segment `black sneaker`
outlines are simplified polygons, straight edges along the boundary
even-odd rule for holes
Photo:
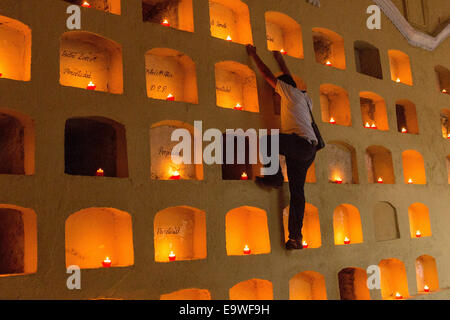
[[[277,188],[281,188],[283,185],[284,181],[281,179],[273,178],[272,176],[266,177],[261,177],[257,176],[255,179],[255,182],[260,185],[267,187]]]
[[[285,245],[287,250],[299,250],[303,249],[302,239],[298,240],[289,239],[286,243]]]

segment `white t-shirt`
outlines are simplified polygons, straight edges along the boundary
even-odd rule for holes
[[[278,79],[275,91],[281,96],[281,133],[291,134],[294,133],[302,137],[303,137],[311,143],[317,144],[317,139],[311,124],[312,121],[310,113],[308,109],[308,102],[312,109],[312,100],[307,94],[307,93],[288,84]]]

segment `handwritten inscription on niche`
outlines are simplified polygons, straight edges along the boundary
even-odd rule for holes
[[[157,229],[157,235],[176,235],[180,234],[181,228],[180,226],[174,226],[176,227],[158,228]]]

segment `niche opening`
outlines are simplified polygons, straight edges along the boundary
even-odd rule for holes
[[[87,8],[94,8],[94,9],[118,15],[122,14],[121,13],[121,0],[65,0],[63,1]]]
[[[429,210],[427,206],[421,203],[416,203],[411,205],[408,209],[408,213],[410,225],[410,234],[411,238],[415,238],[428,237],[432,236],[431,225],[430,221]]]
[[[164,294],[160,296],[160,300],[211,300],[211,295],[209,291],[205,289],[183,289],[185,290],[180,290],[172,293]]]
[[[440,116],[441,122],[442,135],[444,139],[450,139],[450,109],[442,109],[441,112]]]
[[[150,133],[151,179],[158,180],[203,180],[203,165],[194,163],[195,152],[193,139],[195,128],[190,125],[180,121],[172,120],[165,121],[159,122],[151,126]],[[178,164],[172,161],[171,153],[173,149],[180,142],[176,141],[171,141],[171,134],[178,129],[182,129],[187,130],[190,134],[191,142],[187,145],[190,147],[185,149],[180,154],[185,159],[184,163]]]
[[[256,79],[255,73],[249,67],[233,61],[223,61],[225,62],[220,62],[215,65],[216,97],[216,104],[220,107],[232,109],[240,111],[259,112],[259,106]]]
[[[407,150],[402,153],[403,166],[404,178],[405,183],[410,184],[422,184],[422,185],[426,184],[426,177],[423,157],[419,152],[412,150]]]
[[[211,35],[217,38],[241,44],[253,44],[252,34],[250,20],[249,10],[247,5],[243,2],[239,0],[209,0],[210,24]]]
[[[379,79],[383,79],[383,75],[382,70],[379,50],[374,46],[364,41],[355,41],[354,46],[356,65],[357,72]]]
[[[437,76],[438,83],[440,92],[446,94],[450,94],[450,70],[442,66],[439,65],[435,67],[435,71]]]
[[[396,104],[397,124],[398,132],[403,133],[418,134],[419,132],[417,117],[415,104],[408,100],[404,99],[405,100],[397,100]]]
[[[154,235],[155,257],[155,262],[162,262],[192,260],[205,259],[207,255],[206,240],[206,219],[205,212],[198,209],[185,206],[178,206],[165,209],[157,213],[154,220]]]
[[[257,136],[255,131],[255,135],[223,134],[222,147],[222,155],[223,159],[222,170],[222,180],[253,180],[257,169],[258,169],[257,163],[257,159],[251,159],[251,154],[255,155],[257,151],[257,147],[258,141],[253,138]],[[233,151],[229,150],[227,151],[227,142],[228,140],[232,142],[234,147]],[[227,157],[229,157],[232,156],[231,160],[232,160],[231,164],[228,164]],[[238,150],[245,150],[245,154],[238,153]]]
[[[304,216],[303,221],[302,233],[303,237],[303,248],[317,248],[321,247],[321,238],[320,223],[318,211],[317,207],[314,206],[308,203],[306,203]],[[283,210],[283,222],[285,238],[285,241],[288,241],[289,237],[288,223],[289,221],[289,206]]]
[[[18,112],[7,109],[0,109],[0,174],[6,174],[33,175],[35,167],[34,158],[35,149],[34,142],[35,137],[34,128],[34,123],[29,117]]]
[[[437,291],[439,290],[439,283],[437,267],[435,259],[431,256],[427,255],[422,255],[416,259],[415,265],[416,271],[417,290],[421,293],[427,293]]]
[[[271,282],[267,280],[255,279],[244,281],[239,283],[234,286],[229,290],[230,300],[273,300],[273,286]]]
[[[155,23],[181,30],[190,32],[194,32],[193,9],[193,5],[192,0],[142,0],[142,5],[143,21],[148,22]]]
[[[198,103],[198,96],[196,70],[195,64],[191,58],[175,50],[164,48],[156,48],[147,52],[146,57],[146,70],[147,96],[155,99],[171,101],[181,101],[196,104]]]
[[[370,129],[376,129],[380,130],[385,131],[389,130],[386,106],[384,99],[380,96],[374,93],[370,92],[360,92],[360,102],[362,118],[362,123],[365,128]]]
[[[109,119],[98,117],[92,117],[88,118],[73,118],[66,121],[65,132],[65,173],[72,175],[117,177],[121,178],[128,177],[128,171],[125,129],[121,124]]]
[[[60,57],[60,85],[81,88],[89,90],[101,91],[116,94],[123,94],[123,88],[122,49],[119,44],[95,34],[82,31],[71,31],[63,34],[61,38]]]
[[[265,13],[267,46],[270,51],[279,51],[290,56],[303,59],[303,43],[301,26],[292,18],[284,14],[277,12],[271,11]]]
[[[395,178],[393,166],[392,155],[390,150],[384,147],[380,146],[371,146],[366,149],[366,163],[369,183],[388,184],[395,184]]]
[[[410,59],[408,55],[400,51],[396,50],[389,50],[388,52],[390,64],[391,76],[392,81],[398,83],[402,83],[411,86],[413,85],[413,82],[411,68]]]
[[[375,206],[373,212],[373,218],[375,230],[375,237],[376,241],[384,241],[398,239],[400,238],[400,234],[399,229],[396,209],[388,202],[378,202]]]
[[[352,205],[346,204],[342,204],[337,207],[334,211],[333,217],[333,221],[334,235],[335,245],[342,245],[362,243],[363,241],[363,237],[360,214],[357,208]]]
[[[399,300],[404,299],[409,297],[408,285],[407,280],[406,270],[403,262],[399,260],[394,258],[382,260],[379,264],[381,276],[381,294],[383,299],[388,300]]]
[[[341,300],[371,300],[369,290],[367,286],[367,275],[366,271],[360,268],[351,267],[342,269],[338,274],[340,295]]]
[[[133,234],[132,229],[132,220],[129,213],[112,208],[90,208],[76,212],[68,217],[65,224],[66,248],[66,267],[73,265],[77,265],[82,269],[90,269],[106,267],[117,267],[130,266],[134,264]]]
[[[312,28],[313,36],[314,47],[316,62],[325,65],[334,67],[340,69],[345,69],[346,67],[345,55],[344,42],[344,38],[338,34],[328,29],[322,28]]]
[[[320,99],[322,115],[322,121],[326,123],[348,126],[352,125],[350,102],[349,101],[348,92],[344,89],[338,86],[330,84],[324,84],[320,86]]]
[[[37,270],[37,234],[36,215],[33,210],[11,205],[0,204],[0,277],[14,275],[35,273]]]
[[[314,271],[305,271],[297,274],[289,280],[289,300],[327,300],[325,281],[324,275]]]
[[[359,184],[356,156],[356,152],[354,148],[348,144],[343,142],[329,142],[326,147],[326,154],[328,170],[328,179],[330,183],[339,184]]]
[[[226,215],[226,245],[227,255],[237,255],[239,256],[253,254],[265,254],[271,251],[266,211],[255,207],[243,206],[229,211]]]
[[[3,39],[0,43],[0,78],[4,78],[22,81],[29,81],[31,76],[31,29],[26,25],[16,20],[4,16],[0,16],[0,39]]]

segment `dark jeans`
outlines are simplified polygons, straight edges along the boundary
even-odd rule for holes
[[[306,200],[305,202],[304,186],[306,181],[307,171],[314,161],[316,154],[316,148],[304,138],[294,134],[285,134],[279,133],[279,153],[285,156],[286,160],[287,172],[289,182],[290,196],[289,221],[289,239],[298,240],[302,238],[301,230],[302,230],[305,207]],[[278,173],[273,178],[284,180],[280,166]]]

